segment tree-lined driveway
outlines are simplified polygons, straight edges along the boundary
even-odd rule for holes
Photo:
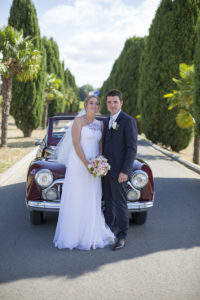
[[[199,268],[200,252],[200,176],[182,165],[165,156],[148,145],[142,139],[139,143],[138,156],[151,164],[155,178],[155,185],[156,189],[155,206],[150,212],[146,224],[142,226],[130,225],[127,246],[122,250],[114,252],[108,247],[91,251],[69,250],[59,250],[55,248],[52,242],[56,226],[57,216],[53,214],[45,214],[45,224],[38,226],[34,226],[30,224],[24,201],[25,193],[25,186],[26,168],[19,169],[15,178],[11,178],[0,190],[0,201],[1,205],[0,216],[0,299],[7,299],[92,299],[100,299],[105,300],[114,299],[169,300],[178,299],[187,300],[200,299],[200,272]]]

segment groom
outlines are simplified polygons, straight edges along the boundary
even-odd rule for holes
[[[112,115],[104,120],[103,145],[103,154],[108,160],[111,166],[111,168],[107,175],[103,179],[103,196],[105,204],[105,218],[106,222],[113,232],[115,224],[118,228],[117,239],[113,247],[113,250],[117,250],[123,248],[126,243],[126,239],[129,223],[129,218],[127,204],[126,189],[126,185],[128,178],[132,171],[134,159],[135,159],[137,150],[137,127],[135,119],[125,113],[121,109],[123,104],[122,93],[119,91],[114,89],[107,92],[106,97],[106,102],[108,110]]]

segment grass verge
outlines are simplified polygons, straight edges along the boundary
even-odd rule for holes
[[[36,147],[34,144],[34,139],[38,138],[42,139],[45,135],[47,131],[40,128],[37,129],[32,132],[32,136],[24,138],[23,135],[22,131],[19,130],[15,125],[14,119],[10,116],[9,117],[8,134],[7,139],[8,137],[8,142],[7,147],[0,148],[0,174],[4,172],[14,164],[22,158]]]

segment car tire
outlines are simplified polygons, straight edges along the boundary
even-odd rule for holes
[[[144,212],[138,212],[132,213],[132,219],[134,223],[138,225],[142,225],[145,224],[147,218],[147,214],[148,212],[146,211],[142,211]]]
[[[30,211],[30,220],[31,224],[36,225],[40,225],[42,223],[43,219],[43,212],[37,211]]]

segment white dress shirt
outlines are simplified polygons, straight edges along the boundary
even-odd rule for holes
[[[111,127],[113,122],[115,122],[117,118],[121,111],[121,110],[115,114],[110,116],[109,125],[109,130]]]

